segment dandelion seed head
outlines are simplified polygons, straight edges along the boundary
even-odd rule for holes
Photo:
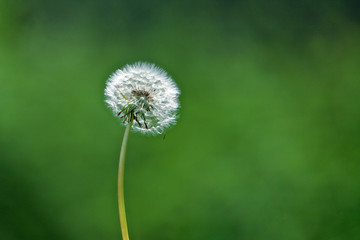
[[[167,127],[175,124],[177,116],[176,114],[179,107],[178,97],[180,92],[172,78],[162,69],[152,64],[143,62],[139,62],[134,64],[126,66],[114,72],[109,78],[106,83],[105,94],[105,101],[112,110],[114,115],[122,120],[122,124],[126,125],[133,120],[132,128],[136,131],[147,134],[162,134]]]

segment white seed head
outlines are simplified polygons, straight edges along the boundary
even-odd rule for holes
[[[163,133],[164,129],[176,123],[176,113],[179,107],[178,97],[180,92],[172,78],[162,69],[152,64],[143,62],[139,62],[132,65],[127,65],[113,73],[107,81],[105,91],[105,101],[112,110],[115,116],[122,119],[123,124],[126,125],[133,120],[132,128],[136,131],[143,133],[158,134]]]

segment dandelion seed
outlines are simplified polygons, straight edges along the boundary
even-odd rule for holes
[[[131,65],[127,65],[123,68],[116,71],[107,81],[105,91],[106,102],[112,110],[116,117],[124,118],[123,124],[126,125],[131,121],[135,120],[137,124],[132,125],[133,130],[146,134],[162,134],[166,128],[176,123],[176,113],[179,107],[178,97],[180,92],[173,80],[164,70],[152,64],[141,62]],[[122,112],[123,116],[119,117]]]

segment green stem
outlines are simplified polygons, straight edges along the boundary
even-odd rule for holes
[[[118,199],[119,211],[120,223],[122,235],[122,239],[125,240],[129,240],[127,225],[125,209],[124,194],[124,177],[125,161],[125,157],[128,139],[132,123],[132,121],[130,121],[127,126],[124,135],[121,149],[119,161],[118,178]]]

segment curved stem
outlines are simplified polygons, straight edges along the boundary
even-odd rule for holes
[[[124,135],[121,149],[119,161],[118,178],[118,199],[119,211],[120,223],[122,235],[122,239],[125,240],[129,240],[127,225],[125,209],[124,194],[124,177],[125,161],[125,157],[128,139],[132,123],[132,121],[130,121],[127,126]]]

